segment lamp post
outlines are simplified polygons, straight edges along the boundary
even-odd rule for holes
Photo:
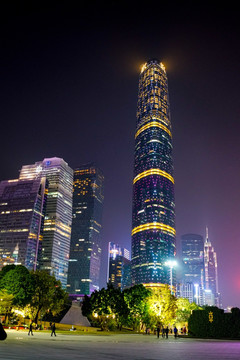
[[[173,283],[172,285],[173,280],[172,271],[173,271],[173,267],[177,265],[177,264],[176,260],[169,260],[165,262],[165,265],[169,267],[170,271],[170,284],[171,294],[173,293],[172,289],[173,287]]]

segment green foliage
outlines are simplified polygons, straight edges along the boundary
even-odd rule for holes
[[[237,308],[233,308],[231,313],[224,313],[224,311],[215,307],[206,307],[205,309],[200,311],[198,310],[193,312],[189,319],[188,327],[189,329],[189,334],[196,337],[219,338],[240,338],[240,310]]]
[[[177,302],[176,296],[172,295],[168,285],[158,288],[152,289],[152,295],[148,298],[149,312],[150,317],[151,321],[151,327],[155,327],[158,325],[166,325],[170,324],[174,321],[177,308],[176,300]]]
[[[127,305],[128,311],[128,315],[125,319],[125,325],[132,326],[134,330],[138,329],[144,324],[149,324],[149,306],[147,300],[152,293],[149,289],[145,288],[141,283],[140,285],[136,285],[123,291],[125,301]]]
[[[177,307],[176,316],[176,323],[178,323],[182,325],[182,326],[186,324],[193,310],[201,310],[201,307],[200,307],[193,302],[194,303],[190,303],[188,299],[184,298],[178,298],[176,302]]]
[[[117,327],[121,327],[124,321],[125,316],[128,310],[126,304],[124,300],[123,294],[120,289],[115,289],[112,285],[108,284],[107,289],[103,288],[99,291],[95,291],[90,297],[85,296],[83,303],[82,310],[83,315],[88,316],[89,319],[94,325],[99,326],[103,329],[113,329]]]
[[[64,307],[68,300],[68,295],[66,291],[62,289],[61,282],[56,280],[54,276],[49,275],[47,272],[41,271],[36,271],[31,273],[34,284],[34,292],[32,296],[31,300],[29,304],[29,311],[36,324],[40,315],[44,315],[49,310],[54,315],[62,311]]]
[[[112,285],[108,284],[107,289],[102,289],[93,293],[91,297],[85,296],[82,307],[82,311],[83,315],[88,317],[92,324],[99,326],[103,329],[108,329],[121,328],[123,325],[131,327],[134,329],[138,329],[143,323],[147,321],[148,307],[146,300],[151,293],[151,291],[147,289],[142,285],[137,285],[123,291],[122,293],[120,289],[115,289]]]
[[[7,311],[5,312],[8,316],[13,306],[15,310],[20,308],[26,316],[30,316],[36,323],[40,315],[43,315],[47,312],[51,312],[52,316],[58,314],[65,306],[68,301],[68,295],[66,291],[62,289],[61,282],[56,280],[55,277],[43,271],[29,272],[23,265],[9,265],[0,270],[0,298],[5,299]]]
[[[6,290],[1,290],[0,293],[0,314],[4,314],[8,313],[11,309],[14,297],[12,294],[8,294]]]
[[[32,277],[28,270],[24,266],[20,265],[9,265],[4,267],[0,273],[1,274],[0,279],[0,289],[5,291],[9,294],[13,294],[13,305],[18,306],[16,307],[24,308],[30,301],[34,291],[34,286]]]

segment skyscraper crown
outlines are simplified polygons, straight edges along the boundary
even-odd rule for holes
[[[148,60],[147,63],[148,64],[156,64],[160,65],[160,63],[159,59],[155,58],[152,58]]]

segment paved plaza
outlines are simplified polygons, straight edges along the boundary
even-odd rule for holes
[[[145,359],[150,360],[179,360],[240,359],[240,341],[200,340],[180,338],[176,339],[170,336],[169,339],[158,339],[152,335],[133,334],[127,335],[123,334],[106,336],[102,335],[77,335],[71,334],[67,335],[57,334],[56,338],[50,336],[50,333],[40,332],[35,332],[33,337],[28,336],[27,332],[11,330],[9,330],[7,339],[0,342],[0,360],[30,360],[61,359],[68,360],[83,359],[90,360],[94,359],[105,360],[118,359],[141,360]]]

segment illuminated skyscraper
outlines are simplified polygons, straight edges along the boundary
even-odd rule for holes
[[[19,179],[4,181],[0,182],[0,268],[5,265],[12,264],[18,264],[26,266],[30,270],[35,270],[38,265],[39,257],[41,253],[41,246],[43,235],[43,222],[45,210],[47,190],[46,183],[46,178],[40,178],[32,180],[19,180]]]
[[[175,212],[174,189],[173,167],[172,152],[172,138],[168,90],[168,84],[167,75],[163,64],[154,59],[147,62],[142,68],[139,81],[139,86],[137,110],[137,119],[135,139],[135,164],[134,169],[133,192],[132,235],[132,280],[133,284],[161,284],[170,283],[169,271],[164,262],[175,257]]]
[[[104,195],[104,177],[101,171],[93,164],[88,164],[74,170],[73,195],[73,209],[72,230],[68,279],[68,292],[71,294],[89,294],[95,290],[99,290],[100,261],[101,259],[101,242],[102,220],[102,215]]]
[[[202,235],[192,234],[186,234],[181,236],[182,254],[182,283],[180,289],[182,289],[180,296],[188,298],[190,302],[194,301],[198,303],[199,305],[203,305],[204,275],[204,241]],[[188,296],[185,295],[188,294]]]
[[[126,287],[131,285],[130,278],[130,254],[128,250],[112,242],[109,242],[109,247],[108,254],[109,258],[108,267],[108,282],[110,282],[115,288],[119,288],[122,289]]]
[[[217,255],[208,237],[208,227],[206,230],[206,238],[204,246],[204,254],[205,276],[205,291],[207,292],[211,292],[213,296],[213,303],[208,303],[210,302],[206,301],[206,304],[212,305],[221,306],[220,295],[218,287],[218,278],[217,259]]]
[[[69,254],[71,233],[72,215],[72,195],[73,171],[63,159],[55,157],[53,158],[47,158],[32,165],[23,166],[20,173],[20,180],[28,180],[46,177],[48,184],[48,192],[45,217],[44,221],[43,238],[40,265],[40,269],[48,271],[50,274],[55,275],[56,279],[61,281],[64,288],[67,284],[67,278]]]

